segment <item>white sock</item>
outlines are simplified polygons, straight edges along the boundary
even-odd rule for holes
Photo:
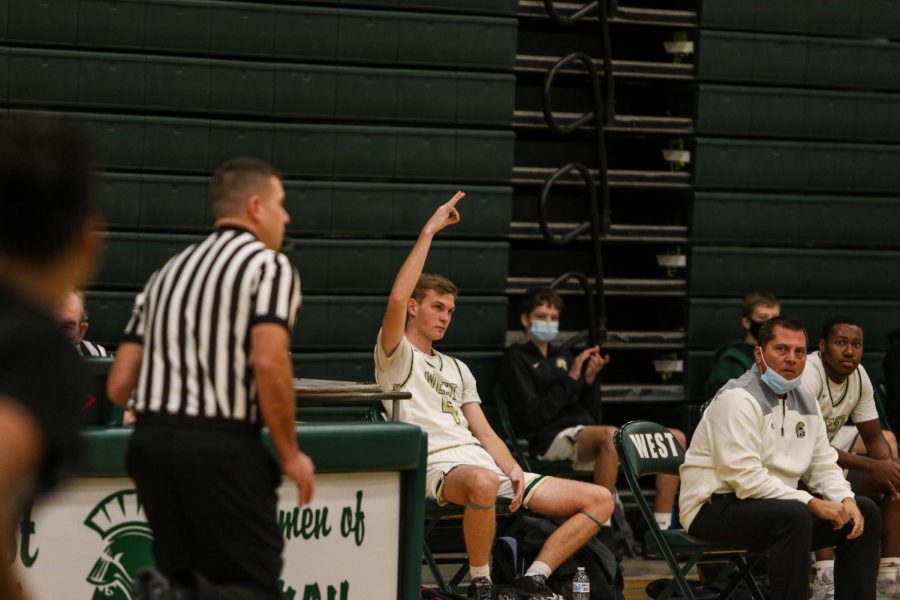
[[[880,561],[878,576],[878,580],[884,582],[893,582],[898,580],[898,571],[900,571],[900,558],[896,557],[884,557]]]
[[[478,567],[470,565],[469,571],[471,580],[480,577],[490,579],[490,564],[486,564]]]
[[[825,570],[834,568],[834,559],[830,560],[816,560],[815,563],[816,573],[816,577],[820,579],[822,574]]]
[[[654,515],[656,521],[661,530],[667,530],[670,528],[672,515],[671,512],[655,512]]]
[[[528,569],[525,574],[525,576],[541,575],[548,579],[551,573],[551,569],[547,564],[540,561],[535,561]]]

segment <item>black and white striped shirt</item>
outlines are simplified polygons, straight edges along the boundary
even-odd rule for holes
[[[76,347],[77,352],[84,357],[109,357],[112,355],[103,346],[83,339]]]
[[[230,420],[252,423],[258,423],[257,391],[252,368],[251,327],[262,322],[280,323],[292,332],[301,300],[299,276],[285,255],[268,249],[247,230],[224,226],[199,243],[179,253],[153,274],[135,301],[132,317],[125,330],[126,340],[144,344],[140,376],[133,403],[135,412]]]

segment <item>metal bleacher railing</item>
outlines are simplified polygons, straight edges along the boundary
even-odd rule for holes
[[[577,282],[586,298],[588,310],[588,326],[586,332],[567,341],[570,346],[587,339],[590,346],[605,341],[607,328],[602,255],[602,239],[610,230],[610,204],[606,157],[605,126],[614,119],[613,88],[607,9],[605,1],[590,3],[570,14],[564,15],[557,10],[552,0],[544,0],[545,7],[554,22],[563,25],[572,25],[587,16],[597,14],[599,27],[603,41],[604,83],[601,87],[599,74],[593,58],[582,52],[573,52],[559,59],[546,73],[543,86],[542,107],[547,126],[558,135],[564,136],[591,125],[597,150],[596,179],[589,166],[579,162],[570,162],[557,169],[544,183],[541,190],[538,209],[539,225],[544,238],[552,247],[563,248],[587,232],[590,236],[594,285],[585,273],[570,270],[556,278],[549,286],[555,290],[573,280]],[[564,125],[558,122],[552,110],[552,92],[557,73],[578,62],[588,72],[588,81],[592,94],[591,109]],[[562,235],[555,234],[550,228],[549,205],[554,185],[571,174],[577,174],[583,182],[589,218]],[[601,388],[597,379],[592,387],[595,418],[601,423],[602,411]]]

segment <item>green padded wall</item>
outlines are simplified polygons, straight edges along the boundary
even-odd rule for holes
[[[226,160],[235,156],[250,155],[273,163],[288,176],[331,177],[358,179],[402,179],[437,181],[449,178],[462,182],[499,182],[511,174],[513,157],[513,134],[505,131],[327,125],[272,124],[219,120],[67,113],[66,117],[76,119],[85,124],[95,140],[106,167],[141,171],[210,172]],[[309,149],[301,153],[298,148]]]
[[[871,140],[900,141],[900,95],[799,89],[701,84],[698,89],[695,128],[699,134],[720,134],[757,137],[830,138],[841,140]]]
[[[900,90],[900,80],[895,76],[900,68],[900,45],[871,40],[859,40],[727,32],[723,31],[703,30],[699,35],[696,64],[697,76],[704,81],[752,82],[762,84],[793,84],[824,87],[872,88],[886,90]]]
[[[372,350],[384,312],[384,301],[382,297],[363,298],[318,296],[312,297],[304,307],[303,319],[299,322],[294,337],[294,348],[305,350],[321,349],[326,350]],[[460,297],[455,313],[453,325],[441,342],[443,348],[494,348],[497,340],[505,335],[505,318],[508,304],[504,297],[474,297],[469,299]]]
[[[515,20],[480,16],[466,16],[302,6],[195,0],[116,1],[94,0],[9,0],[7,38],[13,41],[94,48],[165,51],[175,53],[354,63],[373,63],[393,65],[428,65],[485,69],[509,69],[514,65],[516,40]]]
[[[303,289],[308,293],[379,293],[384,301],[394,276],[408,253],[411,245],[404,241],[297,239],[286,252],[301,273]],[[105,259],[96,285],[136,288],[142,286],[153,272],[167,260],[203,237],[186,235],[113,233],[108,235]],[[461,289],[474,293],[498,293],[505,289],[508,247],[506,242],[435,242],[425,268],[444,273],[458,284]]]
[[[900,145],[844,144],[817,142],[767,141],[705,138],[695,138],[694,181],[696,188],[730,188],[736,190],[769,190],[864,193],[880,193],[900,191]]]
[[[699,13],[699,25],[704,28],[741,29],[771,32],[784,32],[808,34],[828,34],[867,37],[897,37],[900,33],[900,4],[891,0],[702,0]]]
[[[506,125],[513,111],[515,81],[510,74],[394,69],[207,59],[111,53],[3,48],[3,70],[8,82],[0,87],[0,100],[71,107],[188,112],[322,119],[379,120],[449,124]]]
[[[415,235],[436,206],[456,192],[457,186],[425,184],[313,181],[285,182],[286,197],[285,205],[292,218],[287,229],[288,235],[303,236],[317,235],[392,234]],[[103,197],[109,224],[117,228],[208,231],[213,220],[208,194],[208,179],[199,176],[153,175],[139,175],[108,173],[103,176]],[[442,237],[504,237],[508,234],[513,189],[506,186],[467,186],[466,206],[478,215],[478,219],[467,219],[442,233]]]
[[[811,344],[815,345],[819,336],[821,325],[829,318],[839,315],[856,319],[863,326],[866,351],[885,351],[888,344],[887,334],[900,326],[900,300],[881,301],[827,300],[812,300],[787,298],[782,301],[781,314],[800,319],[808,329]],[[732,338],[741,337],[740,319],[741,315],[741,303],[739,298],[691,298],[688,304],[687,327],[686,335],[688,347],[715,347]]]
[[[367,5],[401,9],[456,11],[472,14],[477,13],[494,13],[508,15],[514,15],[518,4],[518,0],[320,0],[320,4],[331,4],[347,6]],[[292,3],[303,4],[306,0],[282,0]]]
[[[693,210],[691,218],[691,237],[697,242],[734,243],[764,243],[777,246],[786,242],[869,246],[876,245],[888,246],[896,244],[898,237],[897,225],[900,221],[900,199],[887,197],[799,195],[718,192],[694,192],[693,197]]]
[[[302,310],[293,335],[292,346],[298,351],[345,351],[372,350],[384,310],[385,298],[378,296],[343,296],[309,295],[304,298]],[[494,348],[497,340],[505,335],[507,304],[506,298],[501,296],[475,296],[459,298],[453,324],[440,344],[445,348]],[[88,339],[101,344],[113,346],[121,342],[123,330],[131,315],[135,292],[88,292],[86,299],[90,325]]]
[[[779,297],[817,298],[890,299],[900,298],[900,251],[877,251],[817,250],[778,248],[718,247],[693,246],[688,257],[688,285],[692,295],[702,296],[709,295],[741,297],[748,291],[756,289],[771,290]]]
[[[691,160],[693,172],[687,276],[685,383],[690,397],[699,396],[714,347],[741,335],[739,304],[743,295],[752,290],[773,291],[782,301],[782,314],[798,316],[815,331],[826,317],[843,312],[862,321],[867,333],[867,362],[886,345],[886,332],[899,326],[900,284],[896,274],[900,265],[900,198],[900,78],[900,3],[890,0],[700,0],[694,59],[697,80]]]
[[[427,218],[458,189],[467,191],[462,223],[444,233],[434,245],[426,268],[449,276],[461,289],[457,319],[444,341],[446,349],[471,353],[483,372],[504,343],[514,147],[515,67],[518,30],[516,0],[335,0],[307,1],[165,0],[0,0],[0,111],[7,113],[41,109],[84,122],[95,138],[101,160],[103,198],[110,226],[104,266],[88,294],[92,340],[118,343],[136,291],[164,261],[209,231],[213,220],[207,196],[208,174],[228,157],[253,156],[269,161],[284,174],[285,204],[292,217],[286,248],[302,277],[304,301],[292,345],[299,357],[299,375],[355,379],[362,368],[371,380],[371,350],[391,282]]]

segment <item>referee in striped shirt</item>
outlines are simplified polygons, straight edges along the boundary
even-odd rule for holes
[[[135,597],[176,598],[277,599],[283,542],[276,520],[276,489],[282,477],[277,464],[261,442],[260,425],[267,425],[285,473],[298,485],[300,505],[310,502],[314,488],[314,464],[297,446],[295,432],[295,403],[289,341],[301,298],[299,277],[286,256],[279,252],[289,216],[284,207],[284,190],[278,171],[256,159],[238,158],[224,163],[213,175],[210,195],[217,228],[209,237],[176,255],[152,275],[137,299],[108,380],[108,396],[122,406],[131,398],[137,421],[128,449],[127,464],[154,535],[154,558],[162,575],[143,572],[135,583]]]

